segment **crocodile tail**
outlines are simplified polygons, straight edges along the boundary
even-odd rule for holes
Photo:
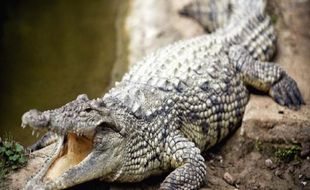
[[[191,17],[198,21],[208,32],[212,32],[218,39],[222,39],[226,43],[230,45],[241,45],[250,52],[251,55],[256,59],[262,61],[268,61],[273,57],[276,47],[276,38],[274,29],[272,25],[270,17],[265,13],[266,1],[264,0],[199,0],[186,6],[181,12],[181,14]]]
[[[221,28],[227,24],[229,22],[232,12],[230,0],[195,0],[194,2],[190,3],[183,8],[180,12],[181,15],[186,16],[192,18],[201,24],[201,25],[205,30],[206,31],[210,33],[215,31],[219,28]]]
[[[234,0],[233,7],[234,13],[231,18],[231,21],[227,27],[223,28],[223,32],[227,33],[227,40],[230,44],[237,45],[242,45],[252,55],[254,59],[262,61],[266,61],[270,60],[273,56],[275,52],[276,48],[276,38],[275,31],[272,24],[270,17],[265,13],[266,1],[262,0],[257,0],[253,1],[249,0]]]

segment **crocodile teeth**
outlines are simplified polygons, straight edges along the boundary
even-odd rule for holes
[[[23,129],[26,128],[27,125],[23,123],[22,122],[21,126]]]
[[[32,134],[33,137],[35,133],[35,132],[33,129]]]

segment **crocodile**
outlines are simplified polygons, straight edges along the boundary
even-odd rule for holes
[[[190,39],[179,41],[159,49],[138,62],[124,75],[122,79],[102,97],[90,100],[85,94],[79,95],[76,99],[59,108],[45,111],[30,110],[22,116],[22,127],[30,126],[35,131],[49,130],[31,149],[35,150],[45,146],[51,142],[56,141],[54,149],[41,168],[25,185],[25,189],[64,189],[94,179],[98,179],[108,182],[138,182],[155,175],[168,174],[161,184],[159,189],[199,189],[207,180],[206,164],[201,152],[207,150],[231,134],[241,125],[246,105],[249,100],[249,87],[267,94],[279,104],[297,110],[305,103],[296,83],[280,66],[270,61],[275,53],[276,36],[270,18],[265,12],[266,1],[260,0],[252,1],[244,0],[211,0],[207,1],[196,1],[184,7],[180,14],[196,19],[210,33]]]

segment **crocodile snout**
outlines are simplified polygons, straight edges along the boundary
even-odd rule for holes
[[[36,129],[43,128],[48,126],[49,120],[50,120],[48,115],[35,109],[33,109],[23,114],[22,119],[22,125],[21,125],[24,129],[27,125],[29,126]]]

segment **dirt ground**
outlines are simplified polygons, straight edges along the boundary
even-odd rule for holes
[[[245,114],[242,125],[236,132],[223,142],[205,153],[206,162],[208,169],[206,184],[202,189],[234,190],[239,189],[279,189],[283,190],[290,189],[310,189],[310,90],[309,86],[310,80],[310,28],[310,0],[271,0],[268,5],[268,10],[274,22],[278,37],[278,50],[275,60],[297,81],[307,105],[297,112],[276,105],[269,97],[260,95],[252,95]],[[173,0],[169,1],[163,0],[133,0],[127,23],[128,33],[130,41],[129,46],[129,61],[131,65],[145,55],[155,49],[180,39],[188,38],[202,34],[204,30],[192,20],[178,16],[178,11],[187,3],[194,0]],[[36,171],[52,147],[48,147],[40,151],[36,152],[26,168],[10,176],[9,189],[20,189],[28,177]],[[102,184],[96,181],[82,185],[78,189],[88,188],[97,189],[156,189],[165,176],[161,176],[149,179],[141,183],[131,184]]]

